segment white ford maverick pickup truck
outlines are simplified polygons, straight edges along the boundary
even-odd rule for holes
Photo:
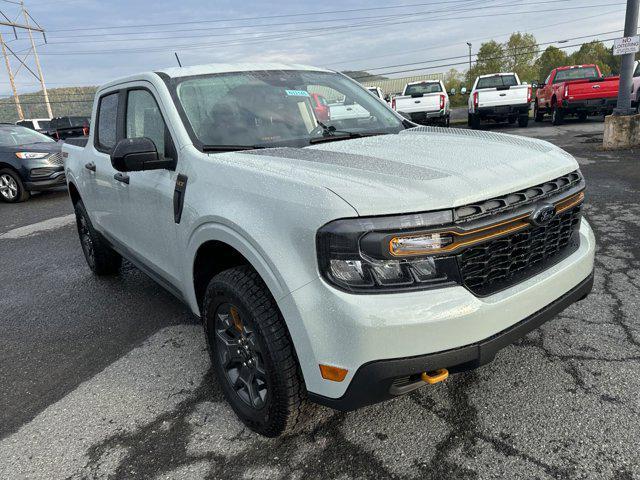
[[[174,68],[117,79],[101,87],[95,97],[91,134],[84,142],[71,139],[62,150],[82,248],[89,266],[96,275],[116,275],[125,257],[186,303],[203,322],[214,372],[231,407],[250,428],[271,437],[296,429],[310,401],[345,411],[389,399],[490,362],[496,353],[591,291],[595,236],[582,214],[586,182],[570,154],[544,141],[492,133],[416,126],[384,105],[357,83],[336,72],[303,66],[239,64]],[[317,119],[311,99],[314,94],[342,99],[368,113],[367,118]]]

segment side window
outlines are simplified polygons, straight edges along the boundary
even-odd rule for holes
[[[103,149],[109,150],[115,146],[117,138],[117,124],[118,92],[114,92],[101,98],[99,103],[98,114],[97,145]]]
[[[146,137],[152,140],[155,144],[160,157],[164,157],[165,155],[167,129],[158,106],[155,100],[150,92],[146,90],[129,90],[127,99],[126,122],[126,138]]]

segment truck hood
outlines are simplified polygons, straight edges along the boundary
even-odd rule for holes
[[[324,186],[345,200],[362,216],[402,213],[451,208],[509,193],[542,183],[578,169],[577,163],[571,155],[545,141],[489,132],[432,127],[419,127],[396,134],[330,142],[303,148],[279,148],[242,152],[242,156],[252,157],[261,167],[271,172],[296,177],[300,182]]]

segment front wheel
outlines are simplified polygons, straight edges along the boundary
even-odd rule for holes
[[[561,109],[554,105],[552,108],[552,124],[556,126],[561,125],[564,123],[564,113]]]
[[[17,203],[29,199],[30,195],[29,191],[25,189],[25,187],[19,175],[15,171],[8,169],[0,169],[0,199],[5,202],[12,203]]]
[[[303,412],[309,408],[304,383],[295,354],[293,345],[283,319],[273,298],[257,272],[248,266],[233,267],[215,276],[208,285],[203,306],[203,318],[211,360],[215,374],[226,399],[242,422],[256,432],[269,437],[274,437],[293,431],[302,424],[305,416]]]
[[[540,110],[537,104],[535,104],[534,109],[534,121],[538,123],[542,122],[544,119],[544,111],[540,111]]]

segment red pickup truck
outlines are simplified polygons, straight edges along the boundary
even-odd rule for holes
[[[581,120],[585,120],[589,115],[610,114],[615,107],[618,94],[619,77],[610,77],[604,78],[598,66],[594,64],[558,67],[553,69],[543,84],[538,85],[534,107],[535,122],[541,122],[546,114],[550,114],[554,125],[561,125],[566,115],[576,115]]]

